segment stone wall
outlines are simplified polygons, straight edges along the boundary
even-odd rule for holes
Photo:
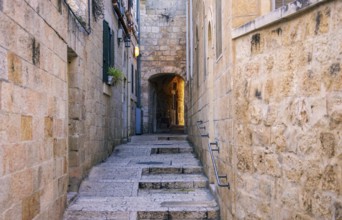
[[[234,89],[234,114],[236,135],[235,144],[237,161],[236,168],[236,179],[240,181],[236,188],[236,218],[242,218],[251,217],[256,218],[279,219],[341,219],[342,146],[341,131],[342,119],[342,72],[341,68],[342,52],[342,25],[341,21],[342,1],[334,1],[322,5],[298,17],[243,36],[234,40],[235,66],[233,79]]]
[[[233,28],[241,24],[237,15],[246,22],[264,11],[257,9],[252,12],[240,11],[244,7],[233,7],[242,4],[241,1],[222,1],[223,25],[223,55],[216,59],[214,38],[209,36],[215,32],[215,1],[194,1],[194,25],[193,34],[198,30],[198,40],[194,40],[194,71],[194,75],[190,83],[190,96],[188,114],[189,138],[193,142],[211,183],[215,183],[216,195],[221,207],[221,219],[341,219],[341,184],[342,180],[341,137],[341,72],[340,63],[342,58],[341,1],[328,1],[287,19],[233,39]],[[219,188],[213,174],[212,162],[209,156],[208,143],[217,141],[220,148],[220,154],[215,153],[220,175],[227,175],[231,188]],[[196,125],[200,119],[206,129],[199,129]],[[204,50],[207,55],[207,65],[203,66]],[[209,134],[209,138],[199,136],[200,133]],[[251,22],[251,26],[261,24]],[[242,33],[246,26],[241,28]]]
[[[141,72],[142,76],[142,103],[144,114],[144,132],[152,132],[152,125],[149,125],[149,119],[151,111],[149,109],[149,80],[151,76],[162,73],[169,74],[176,74],[185,78],[186,52],[186,21],[185,17],[186,13],[186,1],[180,0],[141,0],[141,46],[142,68]]]
[[[108,86],[102,82],[102,21],[91,22],[92,32],[89,36],[69,12],[64,2],[59,0],[50,1],[0,0],[0,85],[0,219],[61,219],[65,207],[68,189],[76,192],[80,182],[94,164],[101,162],[112,152],[114,145],[120,143],[123,137],[123,121],[121,117],[123,113],[122,98],[125,94],[124,85],[113,87]]]

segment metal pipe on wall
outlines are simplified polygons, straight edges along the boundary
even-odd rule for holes
[[[189,4],[188,6],[189,2],[188,0],[187,0],[186,5],[186,78],[188,82],[189,80]]]
[[[193,18],[192,20],[193,14],[193,0],[190,0],[190,76],[192,79],[193,75]]]

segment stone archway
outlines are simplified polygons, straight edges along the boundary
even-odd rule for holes
[[[184,78],[176,74],[166,73],[156,74],[149,78],[149,102],[148,106],[149,110],[149,129],[150,133],[179,132],[183,133],[185,121],[184,116],[184,91],[185,83]]]

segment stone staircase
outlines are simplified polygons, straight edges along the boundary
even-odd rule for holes
[[[196,220],[202,219],[213,220],[219,219],[219,207],[208,188],[208,179],[203,175],[203,171],[199,161],[194,157],[193,150],[187,141],[185,135],[164,135],[151,135],[135,136],[129,144],[118,146],[112,156],[105,162],[93,168],[87,179],[83,181],[78,195],[65,212],[64,219],[71,220],[92,220],[99,219],[138,220],[156,219],[165,220],[172,219],[183,220],[187,219]]]

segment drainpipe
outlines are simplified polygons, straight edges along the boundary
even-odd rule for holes
[[[137,104],[140,109],[141,107],[141,56],[140,53],[137,59],[138,78],[138,95],[137,93],[138,97]],[[138,44],[140,48],[141,44],[140,46],[141,38],[141,33],[140,16],[140,0],[138,0],[137,3],[137,14],[138,32]]]
[[[193,0],[190,0],[190,76],[192,79],[193,75]]]
[[[188,6],[189,2],[188,0],[187,0],[186,5],[186,78],[188,82],[189,80],[189,4]]]
[[[140,53],[137,59],[137,69],[138,73],[137,86],[138,86],[137,93],[137,98],[136,117],[136,127],[135,132],[137,135],[141,135],[143,133],[142,129],[143,119],[143,113],[141,103],[141,55]],[[140,0],[138,0],[137,3],[137,13],[138,33],[138,42],[139,48],[141,45],[141,33],[140,14]]]

